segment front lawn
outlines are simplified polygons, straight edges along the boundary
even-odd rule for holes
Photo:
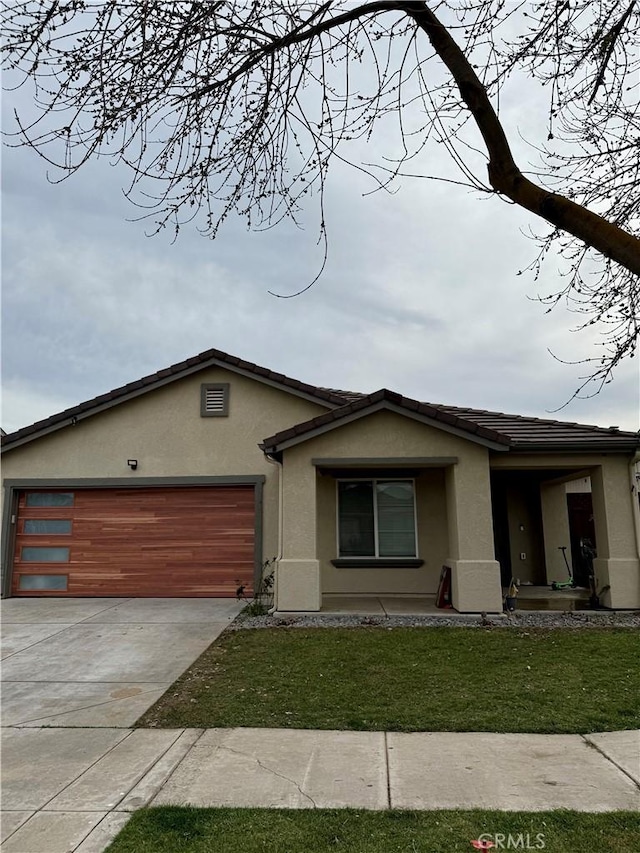
[[[548,630],[544,629],[408,628],[343,628],[242,630],[224,633],[138,722],[137,726],[184,727],[271,727],[403,731],[465,731],[575,733],[640,728],[640,634],[632,629]]]
[[[472,840],[494,840],[494,850],[543,850],[547,853],[636,853],[640,848],[640,814],[626,812],[594,814],[565,811],[526,813],[485,811],[373,812],[346,810],[198,809],[182,807],[162,807],[136,812],[105,853],[337,853],[442,853],[473,852]]]

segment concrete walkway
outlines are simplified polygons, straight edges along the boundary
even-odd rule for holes
[[[274,729],[192,729],[168,730],[16,728],[10,727],[3,730],[3,853],[101,853],[135,810],[145,805],[178,804],[296,808],[430,809],[449,808],[484,808],[506,810],[539,810],[566,808],[592,812],[640,809],[640,731],[618,732],[587,736],[551,735],[351,732]]]
[[[11,853],[101,853],[136,809],[149,804],[193,804],[201,806],[254,806],[291,808],[344,807],[387,809],[488,808],[510,810],[540,810],[564,807],[587,811],[640,809],[640,732],[614,732],[585,737],[497,734],[343,732],[277,729],[130,729],[135,721],[224,629],[242,606],[230,599],[42,599],[9,599],[2,602],[2,851]]]

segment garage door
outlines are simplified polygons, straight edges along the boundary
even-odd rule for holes
[[[253,582],[255,506],[253,485],[204,487],[26,491],[19,494],[12,589],[14,595],[127,596],[234,596],[240,582],[249,593]]]

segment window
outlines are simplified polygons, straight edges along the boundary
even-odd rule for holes
[[[64,493],[60,492],[46,493],[40,493],[32,492],[26,494],[26,506],[31,507],[73,506],[74,501],[74,497],[73,493]]]
[[[40,591],[53,590],[67,590],[68,575],[30,575],[22,574],[19,579],[19,590],[36,590]]]
[[[49,534],[58,535],[71,534],[72,530],[72,521],[69,519],[26,519],[24,522],[24,534],[33,534],[44,535]]]
[[[228,416],[229,401],[229,383],[206,383],[201,385],[201,417],[224,417]]]
[[[340,557],[399,558],[417,556],[414,487],[413,480],[355,480],[338,482],[338,533]]]
[[[68,562],[70,550],[68,547],[22,547],[21,552],[21,558],[22,562]]]

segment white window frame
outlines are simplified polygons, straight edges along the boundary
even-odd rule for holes
[[[370,560],[374,559],[395,560],[419,559],[416,489],[416,478],[388,477],[341,477],[336,480],[336,553],[339,559],[360,560]],[[395,482],[411,483],[413,496],[414,532],[414,554],[390,557],[380,557],[379,552],[378,527],[378,507],[376,483]],[[340,553],[340,510],[339,483],[347,483],[358,482],[368,482],[373,484],[374,544],[375,554],[371,555],[345,556]]]

